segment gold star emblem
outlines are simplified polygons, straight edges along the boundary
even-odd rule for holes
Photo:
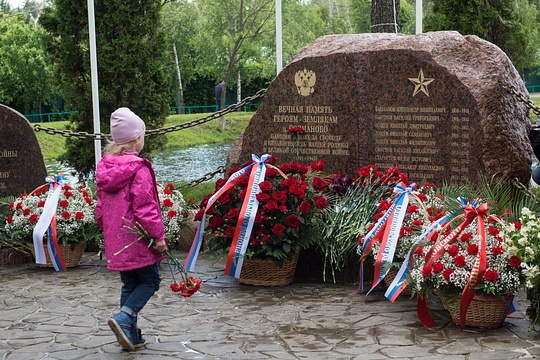
[[[414,96],[420,92],[422,92],[428,96],[429,98],[429,93],[427,87],[430,83],[434,81],[436,79],[430,78],[426,78],[425,79],[424,74],[422,69],[421,68],[419,74],[417,78],[408,78],[411,82],[415,84],[413,95]]]

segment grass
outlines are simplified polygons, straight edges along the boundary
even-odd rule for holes
[[[219,127],[219,118],[197,126],[181,130],[170,132],[166,134],[168,141],[164,149],[171,149],[171,150],[191,147],[204,144],[220,143],[225,142],[233,142],[245,129],[254,113],[252,112],[234,112],[226,115],[226,123],[225,130],[221,131]],[[60,135],[51,135],[39,130],[36,134],[44,159],[49,160],[57,159],[64,151],[65,145],[65,137]],[[172,115],[168,117],[163,127],[168,127],[195,120],[210,115],[210,113],[204,114]],[[52,128],[62,130],[67,128],[68,121],[39,123],[42,128]]]
[[[234,142],[245,129],[254,113],[252,112],[234,112],[226,115],[226,125],[224,131],[221,131],[219,127],[219,118],[200,125],[185,129],[170,132],[166,134],[168,140],[165,149],[173,150],[192,147],[205,144],[229,142]],[[65,147],[65,137],[60,135],[50,135],[43,131],[38,131],[36,134],[44,159],[49,160],[57,159],[64,151]],[[183,189],[182,193],[185,199],[191,198],[197,203],[201,201],[206,195],[213,192],[215,187],[215,181],[208,181],[189,188]],[[204,114],[172,115],[167,118],[163,127],[168,127],[192,121],[210,115],[210,113]],[[66,129],[68,121],[53,122],[41,123],[40,126],[44,128],[52,128],[62,130]],[[180,186],[183,184],[176,184],[175,185]]]

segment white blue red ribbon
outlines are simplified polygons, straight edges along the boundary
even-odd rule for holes
[[[390,212],[385,227],[381,241],[381,245],[375,260],[374,277],[371,289],[367,292],[366,296],[384,279],[390,268],[385,264],[392,264],[400,232],[409,202],[409,194],[416,189],[416,184],[410,184],[406,186],[403,182],[401,182],[393,188],[393,193],[399,195],[394,202],[395,206],[386,211]]]
[[[458,202],[460,205],[460,210],[449,213],[434,222],[414,241],[405,257],[405,258],[397,274],[385,293],[385,297],[393,303],[406,287],[409,284],[405,281],[410,271],[411,265],[410,259],[415,249],[423,243],[431,239],[437,232],[439,230],[447,224],[458,215],[464,209],[467,204],[466,199],[462,197],[458,197]]]
[[[265,162],[271,157],[268,155],[263,155],[260,159],[256,156],[252,155],[253,160],[258,165],[252,168],[247,188],[248,190],[240,211],[238,222],[240,226],[236,226],[225,269],[225,274],[239,278],[241,273],[244,257],[249,241],[259,204],[256,195],[260,192],[259,183],[264,181],[266,170]]]
[[[41,215],[33,230],[33,243],[35,251],[36,264],[46,264],[46,257],[43,244],[43,237],[46,231],[48,234],[47,248],[51,262],[56,271],[65,271],[66,267],[59,250],[56,232],[56,211],[62,187],[66,182],[66,180],[62,173],[56,179],[50,175],[45,179],[49,185],[49,192]]]
[[[271,157],[267,153],[260,158],[255,155],[252,155],[253,162],[231,175],[227,181],[208,201],[199,226],[196,233],[184,266],[187,271],[193,271],[196,263],[204,235],[204,229],[206,216],[206,212],[223,193],[236,185],[239,177],[251,169],[248,187],[249,192],[245,198],[240,213],[238,222],[233,239],[226,266],[224,273],[239,278],[243,262],[243,256],[249,243],[249,239],[255,218],[259,203],[255,196],[260,191],[258,185],[264,178],[266,169],[264,164]]]

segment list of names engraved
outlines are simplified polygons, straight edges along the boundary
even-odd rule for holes
[[[267,153],[274,155],[289,154],[294,154],[294,160],[301,162],[314,162],[326,156],[349,156],[350,152],[350,144],[344,140],[342,135],[335,133],[336,126],[339,126],[339,120],[337,115],[335,115],[331,106],[292,106],[283,105],[278,107],[278,112],[273,116],[272,120],[277,126],[278,132],[270,134],[270,138],[265,140],[263,143]],[[287,134],[287,130],[299,126],[304,130],[304,134]]]
[[[4,159],[8,159],[17,158],[18,154],[16,150],[1,149],[0,152],[0,163],[1,165]],[[10,171],[7,171],[4,170],[0,171],[0,190],[3,189],[7,189],[7,185],[6,182],[10,177]],[[0,168],[4,169],[8,169],[10,167],[6,166],[1,166]]]
[[[398,166],[399,170],[405,172],[411,180],[416,181],[424,180],[431,181],[439,177],[443,174],[450,177],[453,182],[467,180],[469,171],[469,115],[469,109],[465,108],[382,106],[384,107],[375,107],[375,121],[373,134],[375,163],[382,168]],[[451,122],[451,134],[442,134],[438,129],[442,121],[446,121],[450,115]],[[442,152],[449,152],[450,163],[446,162],[449,155]]]

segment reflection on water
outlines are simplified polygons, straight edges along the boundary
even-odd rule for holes
[[[171,182],[177,183],[191,181],[199,178],[206,174],[215,170],[220,166],[225,166],[228,152],[232,144],[209,144],[185,149],[164,151],[157,154],[153,154],[151,159],[156,175],[158,183]],[[49,175],[56,175],[63,172],[71,185],[77,184],[78,178],[71,176],[72,168],[63,165],[55,161],[47,161],[46,164],[47,171]],[[213,181],[217,180],[216,176]]]
[[[220,166],[225,166],[227,155],[232,144],[221,144],[217,145],[213,144],[194,147],[187,149],[161,152],[152,156],[152,161],[158,182],[165,182],[170,181],[175,183],[189,181],[200,178],[205,174],[214,171]]]

